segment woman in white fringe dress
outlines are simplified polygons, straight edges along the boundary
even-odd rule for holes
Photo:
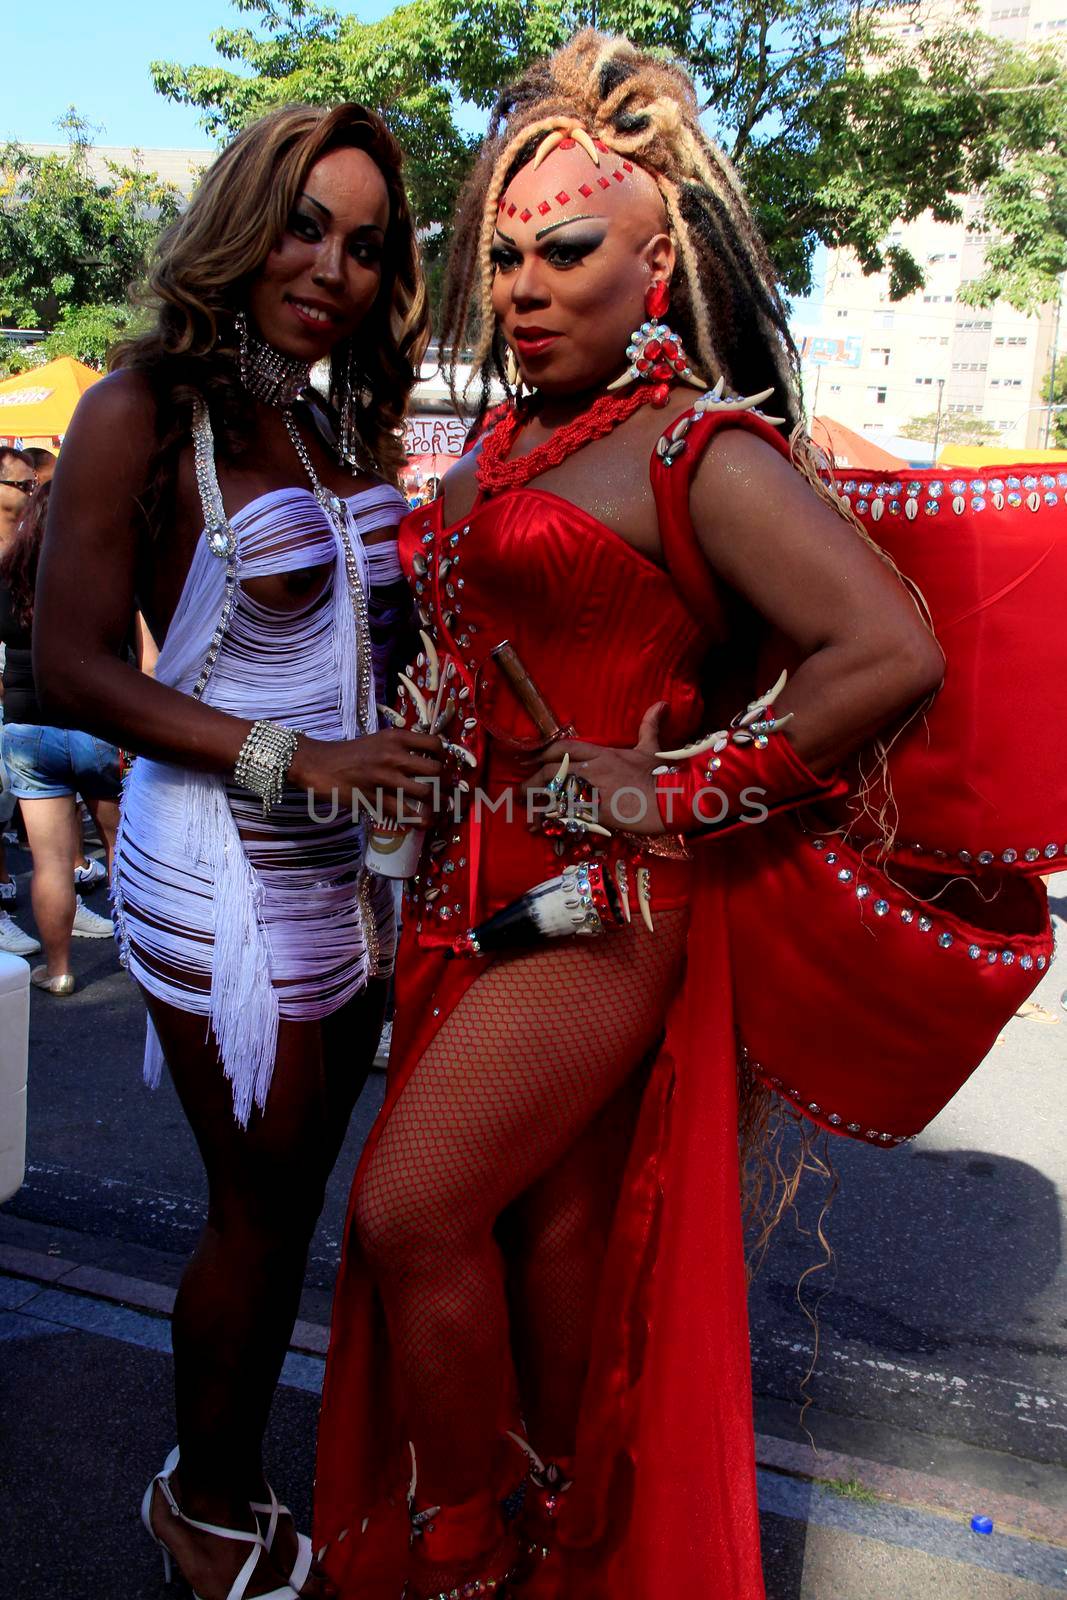
[[[377,727],[372,638],[385,651],[403,635],[410,604],[396,558],[400,424],[427,336],[425,300],[397,146],[377,116],[353,106],[282,108],[246,130],[214,162],[184,215],[161,241],[150,281],[156,326],[118,351],[113,374],[86,395],[64,445],[44,547],[35,621],[36,678],[44,701],[137,755],[125,789],[112,892],[122,953],[149,1006],[146,1076],[155,1083],[165,1060],[207,1168],[208,1222],[178,1291],[173,1320],[178,1445],[149,1485],[142,1510],[148,1532],[202,1600],[323,1600],[334,1592],[262,1474],[262,1434],[297,1312],[307,1252],[329,1175],[377,1045],[395,934],[391,895],[363,869],[364,820],[352,815],[351,794],[383,793],[385,811],[425,802],[441,769],[439,740]],[[154,680],[137,673],[119,655],[135,607],[163,642]],[[313,364],[330,360],[332,408],[306,388]]]

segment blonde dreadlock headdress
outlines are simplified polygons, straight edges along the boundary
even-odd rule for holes
[[[506,376],[493,314],[491,246],[501,198],[515,173],[529,161],[540,163],[564,140],[574,140],[597,162],[604,149],[645,169],[659,188],[679,257],[672,288],[672,320],[701,371],[747,393],[774,387],[776,403],[794,425],[799,419],[796,385],[797,362],[771,265],[730,162],[703,134],[694,86],[682,69],[638,50],[629,41],[586,30],[553,56],[533,65],[501,95],[476,165],[461,197],[444,303],[442,342],[453,349],[452,380],[459,350],[473,334],[475,370],[482,380],[481,407],[487,405],[491,375]]]

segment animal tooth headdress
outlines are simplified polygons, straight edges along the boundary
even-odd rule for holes
[[[800,419],[795,385],[798,365],[772,268],[730,161],[701,131],[697,98],[691,80],[680,68],[635,48],[629,41],[586,29],[554,55],[534,64],[501,94],[476,165],[461,195],[444,296],[442,346],[453,351],[451,375],[454,387],[459,350],[474,343],[473,369],[481,381],[480,410],[488,405],[491,377],[505,377],[504,348],[493,317],[491,247],[502,197],[516,172],[530,160],[539,165],[564,141],[574,140],[598,167],[604,155],[640,166],[659,187],[679,259],[672,282],[671,320],[700,371],[747,393],[774,387],[776,408],[786,411],[790,427]]]

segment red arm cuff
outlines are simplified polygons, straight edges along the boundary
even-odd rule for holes
[[[811,803],[836,798],[848,793],[848,783],[836,773],[821,779],[809,770],[782,732],[752,736],[742,729],[717,739],[717,748],[708,749],[657,775],[657,797],[660,813],[667,831],[694,837],[718,837],[766,820],[770,816]]]

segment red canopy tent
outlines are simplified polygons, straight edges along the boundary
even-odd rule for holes
[[[909,466],[907,461],[890,453],[860,434],[831,418],[823,416],[815,416],[812,427],[812,438],[816,444],[830,455],[836,467],[858,470],[880,470],[893,471],[904,470]]]

